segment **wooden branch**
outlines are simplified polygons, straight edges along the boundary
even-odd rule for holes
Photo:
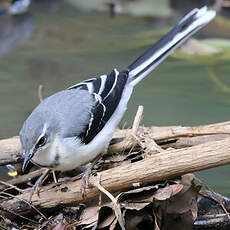
[[[134,183],[137,184],[144,185],[158,181],[173,178],[183,174],[223,165],[230,163],[230,137],[223,140],[205,143],[188,148],[176,150],[168,150],[157,154],[153,154],[140,161],[133,163],[131,163],[107,170],[101,172],[101,185],[110,192],[118,192],[132,188]],[[97,186],[93,186],[86,190],[86,195],[84,201],[81,195],[81,181],[79,180],[73,182],[62,183],[57,187],[53,186],[48,186],[43,188],[40,193],[40,198],[35,195],[32,198],[32,205],[37,208],[46,210],[62,206],[72,205],[75,203],[83,202],[96,197],[100,194]],[[9,210],[21,215],[30,214],[32,210],[30,206],[22,201],[24,199],[28,199],[28,194],[24,193],[11,200],[3,202],[0,206],[0,210]],[[97,176],[90,176],[89,181],[90,185],[97,185],[98,181]]]
[[[19,162],[22,161],[22,157],[20,153],[20,147],[21,149],[20,141],[18,137],[15,137],[7,139],[3,140],[0,140],[0,166],[6,165],[9,164],[14,164]]]
[[[143,113],[144,107],[140,105],[138,108],[137,113],[136,113],[132,128],[133,135],[134,134],[136,134],[138,130],[143,117]]]
[[[215,141],[222,140],[229,137],[229,135],[225,134],[217,134],[215,135],[198,136],[192,137],[182,137],[178,139],[175,141],[166,141],[160,142],[164,149],[171,148],[179,149],[183,148],[190,147],[200,144],[206,143],[211,141]]]
[[[208,125],[193,127],[174,126],[168,127],[159,127],[153,126],[149,128],[141,126],[137,129],[135,126],[136,135],[144,138],[143,134],[149,138],[151,138],[158,141],[183,138],[184,137],[192,137],[209,135],[213,135],[213,136],[217,135],[217,139],[219,139],[219,134],[230,134],[230,121],[226,122]],[[22,157],[20,153],[21,146],[20,141],[18,137],[15,137],[4,140],[0,140],[0,166],[8,164],[14,164],[18,162],[22,161]],[[123,151],[128,150],[138,145],[138,141],[133,138],[133,129],[122,129],[124,130],[117,129],[113,137],[112,143],[109,148],[109,153],[114,153]],[[201,139],[201,137],[200,142],[203,143],[210,140],[208,138]],[[143,114],[142,113],[142,108],[140,108],[139,115]],[[216,138],[209,138],[211,141]]]
[[[143,136],[143,133],[144,134],[150,138],[154,139],[156,141],[160,141],[173,139],[177,139],[185,137],[206,136],[206,135],[229,134],[230,134],[230,123],[229,121],[227,122],[219,123],[208,125],[192,127],[175,126],[167,127],[161,127],[153,126],[149,128],[147,127],[139,127],[137,134],[137,136]],[[110,146],[109,151],[110,153],[123,151],[134,147],[138,144],[137,141],[132,138],[131,139],[132,133],[132,129],[125,129],[121,130],[117,130],[113,136],[115,144],[111,145]]]
[[[230,122],[228,121],[229,122],[225,122],[207,125],[200,126],[186,127],[180,126],[164,127],[160,127],[161,130],[159,130],[159,127],[152,127],[151,130],[152,135],[151,137],[156,140],[162,140],[183,137],[203,136],[206,135],[225,134],[230,134]]]

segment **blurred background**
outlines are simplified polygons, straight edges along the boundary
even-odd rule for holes
[[[194,126],[226,121],[230,120],[230,1],[224,0],[101,0],[20,0],[16,1],[0,0],[0,138],[7,138],[17,135],[25,119],[39,102],[38,91],[39,85],[43,85],[43,96],[45,97],[79,82],[83,80],[109,72],[114,68],[121,70],[126,67],[147,48],[169,31],[172,26],[176,24],[181,17],[193,8],[208,5],[216,9],[218,13],[216,19],[198,33],[187,43],[167,59],[150,75],[136,87],[121,125],[127,127],[131,125],[138,105],[144,105],[144,118],[142,123],[146,126],[164,126],[177,125]],[[217,168],[196,173],[203,180],[217,192],[230,196],[229,166]]]

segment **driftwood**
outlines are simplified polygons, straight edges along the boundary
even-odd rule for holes
[[[18,137],[15,137],[7,139],[3,140],[0,140],[0,166],[6,165],[9,164],[14,164],[19,162],[22,161],[22,157],[20,153],[20,149],[21,147],[20,142]]]
[[[100,184],[107,190],[111,192],[116,192],[129,189],[135,186],[140,186],[157,181],[168,179],[187,173],[222,165],[230,163],[230,137],[223,140],[210,142],[183,149],[162,151],[163,152],[146,156],[146,158],[140,161],[130,164],[123,165],[118,167],[103,171],[100,174]],[[40,193],[40,199],[36,194],[32,198],[32,205],[37,208],[45,210],[57,207],[71,205],[91,199],[99,195],[99,191],[97,187],[98,181],[98,176],[91,176],[89,180],[90,188],[86,189],[86,197],[83,199],[80,191],[81,181],[79,180],[72,182],[63,183],[57,186],[51,185],[43,188]],[[28,194],[24,193],[11,200],[4,202],[0,205],[1,209],[7,211],[14,212],[25,215],[31,213],[31,207],[22,200],[28,199]]]
[[[206,143],[211,141],[222,140],[229,137],[230,129],[230,122],[219,123],[215,124],[195,127],[184,127],[180,126],[164,127],[139,127],[140,122],[143,110],[141,109],[137,114],[132,129],[117,130],[111,143],[108,153],[111,154],[131,149],[140,144],[140,141],[145,144],[147,148],[151,150],[151,146],[154,139],[160,144],[163,149],[172,148],[179,149],[194,146],[199,144]],[[0,140],[0,166],[22,162],[22,156],[20,153],[20,147],[21,149],[20,141],[18,137],[15,137],[4,140]],[[8,184],[17,186],[40,176],[44,172],[44,168],[31,173],[20,176],[11,180],[7,181]],[[4,190],[7,186],[3,184],[0,185],[0,190]],[[139,137],[139,140],[133,137],[133,133],[134,134]]]
[[[104,156],[102,161],[104,165],[109,162],[110,166],[109,169],[102,168],[102,171],[89,177],[89,187],[85,192],[85,197],[83,198],[81,192],[81,180],[69,181],[43,186],[40,192],[40,198],[36,194],[32,196],[31,205],[28,201],[28,190],[23,190],[14,186],[24,187],[29,182],[42,174],[44,169],[37,170],[28,174],[1,183],[0,190],[6,191],[10,189],[10,193],[0,192],[2,199],[0,206],[1,216],[7,216],[13,219],[16,217],[25,218],[33,213],[38,214],[44,219],[46,218],[40,211],[44,212],[59,208],[71,206],[97,198],[101,192],[105,193],[113,202],[117,219],[121,227],[123,226],[119,204],[116,204],[116,200],[112,195],[135,188],[148,189],[147,185],[151,185],[155,182],[172,179],[178,176],[188,173],[222,165],[230,163],[230,122],[193,127],[171,126],[173,127],[139,127],[143,111],[143,107],[139,107],[132,129],[116,130],[107,155]],[[17,164],[22,161],[22,157],[20,153],[20,142],[18,136],[10,139],[0,141],[0,165],[13,164]],[[179,189],[186,185],[186,181],[185,185],[175,184],[172,188]],[[196,190],[191,181],[190,187]],[[153,185],[154,189],[159,185]],[[171,188],[169,185],[165,191]],[[130,161],[130,156],[134,157]]]
[[[209,137],[210,138],[215,141],[215,136],[218,140],[221,137],[218,135],[230,134],[230,122],[224,122],[220,123],[208,125],[192,127],[175,126],[167,127],[158,127],[154,126],[149,128],[145,127],[139,127],[137,134],[140,137],[144,135],[149,137],[157,142],[159,142],[167,140],[178,139],[186,137],[209,136],[203,141],[208,141]],[[126,129],[124,130],[117,130],[114,135],[114,139],[115,144],[110,146],[109,152],[114,153],[112,152],[117,152],[122,151],[125,149],[130,149],[139,143],[136,140],[136,142],[132,139],[130,137],[133,131],[132,129]],[[116,138],[118,140],[116,144]],[[225,136],[220,136],[223,137]]]
[[[211,141],[223,139],[230,135],[230,121],[226,122],[208,125],[192,127],[175,126],[167,127],[158,127],[154,126],[150,127],[138,127],[138,129],[117,129],[111,142],[108,152],[113,153],[120,152],[131,149],[139,144],[138,140],[132,137],[132,135],[135,131],[135,135],[141,138],[146,138],[154,140],[159,143],[170,140],[178,140],[172,147],[178,148],[182,147],[187,147],[206,142]],[[18,137],[15,137],[4,140],[0,140],[0,166],[8,164],[14,164],[22,161],[22,157],[20,153],[20,147],[21,149],[20,141]]]

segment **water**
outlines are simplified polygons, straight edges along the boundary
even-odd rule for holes
[[[159,26],[146,19],[126,16],[120,16],[113,20],[109,18],[107,14],[95,13],[84,13],[69,6],[53,2],[48,8],[38,4],[32,7],[30,14],[22,17],[11,18],[7,16],[2,17],[0,23],[0,105],[0,138],[5,138],[17,135],[23,122],[39,101],[37,91],[40,84],[44,85],[44,97],[74,84],[82,80],[109,72],[114,68],[121,70],[130,64],[150,43],[155,41],[163,35],[169,28],[159,30]],[[170,57],[142,82],[136,87],[125,116],[122,123],[131,124],[138,105],[144,105],[144,115],[143,124],[147,126],[154,125],[199,125],[220,122],[229,120],[230,106],[230,94],[222,91],[212,80],[208,74],[206,65],[200,63],[180,60]],[[198,175],[216,191],[225,195],[230,196],[228,175],[229,167],[225,166],[197,173]],[[228,76],[230,69],[228,62],[223,60],[210,67],[215,73],[226,85],[230,84]]]

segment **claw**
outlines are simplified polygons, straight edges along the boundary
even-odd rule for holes
[[[101,157],[102,153],[96,157],[93,161],[87,164],[86,169],[83,173],[82,175],[81,184],[81,194],[83,199],[84,199],[86,194],[85,195],[85,191],[88,187],[89,183],[89,176],[91,173],[92,169],[94,166],[98,161]]]
[[[29,191],[29,195],[28,199],[29,203],[31,203],[33,195],[34,195],[35,192],[40,199],[40,190],[43,183],[47,178],[50,173],[51,169],[47,169],[39,178],[35,183],[33,187],[32,186],[30,193]]]

